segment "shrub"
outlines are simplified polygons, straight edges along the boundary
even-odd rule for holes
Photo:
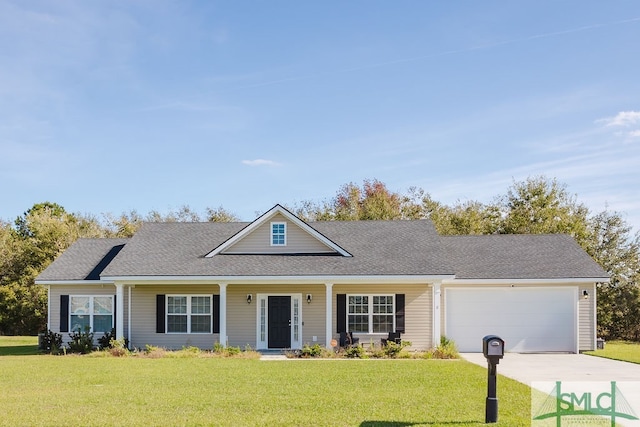
[[[60,354],[62,347],[62,342],[63,338],[61,334],[49,330],[44,333],[43,340],[43,349],[46,353],[55,355]]]
[[[102,337],[98,338],[99,349],[101,350],[105,350],[110,348],[111,346],[111,341],[116,339],[116,334],[115,329],[111,329],[111,331],[107,333],[106,331],[105,333]]]
[[[75,353],[86,354],[92,352],[94,348],[93,339],[94,334],[90,332],[90,328],[87,326],[84,331],[79,330],[74,332],[68,333],[71,340],[68,344],[69,352]]]
[[[109,347],[109,352],[112,356],[119,357],[125,356],[129,354],[129,351],[126,344],[127,344],[126,340],[123,338],[119,339],[112,339],[109,344],[110,348]]]
[[[233,356],[241,354],[242,350],[238,347],[232,347],[230,346],[226,347],[221,344],[216,342],[213,347],[213,353],[218,356],[225,357]],[[249,347],[249,351],[253,351]]]
[[[145,347],[144,353],[147,357],[152,358],[162,358],[166,355],[167,351],[163,348],[157,346],[153,346],[148,344]]]
[[[181,351],[185,353],[193,354],[196,355],[200,354],[201,350],[201,349],[195,346],[183,346]]]
[[[412,343],[408,341],[402,341],[399,343],[392,341],[387,341],[387,342],[382,349],[385,356],[391,358],[396,358],[401,351],[406,347],[411,346]]]
[[[313,346],[309,346],[309,344],[305,344],[299,353],[299,356],[303,358],[309,358],[320,357],[323,355],[324,349],[318,344],[314,344]]]
[[[441,359],[455,359],[459,358],[459,354],[456,346],[454,341],[443,336],[442,335],[440,345],[432,351],[434,358]]]
[[[367,355],[364,348],[359,344],[358,345],[346,347],[345,350],[345,356],[349,358],[365,358],[368,356]]]

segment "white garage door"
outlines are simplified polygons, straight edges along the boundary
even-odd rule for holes
[[[577,289],[572,287],[549,288],[513,288],[450,288],[445,290],[445,335],[454,340],[461,352],[482,352],[482,336],[493,334],[497,335],[505,341],[505,350],[512,352],[577,352]]]

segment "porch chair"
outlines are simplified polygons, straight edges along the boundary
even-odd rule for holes
[[[381,344],[383,347],[386,346],[389,341],[391,341],[397,344],[401,344],[401,332],[389,332],[387,338],[382,338],[381,340]]]
[[[355,337],[354,339],[352,332],[340,332],[340,339],[339,343],[340,347],[346,347],[357,346],[359,343],[359,338]]]

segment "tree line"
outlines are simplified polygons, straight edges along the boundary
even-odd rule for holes
[[[605,210],[594,214],[558,181],[541,176],[513,183],[504,194],[496,196],[491,202],[462,201],[449,205],[438,202],[422,189],[413,187],[402,193],[389,190],[384,183],[375,179],[365,180],[361,185],[350,183],[341,186],[334,197],[320,202],[303,201],[285,207],[306,221],[360,220],[391,220],[430,219],[439,233],[445,235],[490,234],[533,234],[564,233],[573,236],[585,251],[611,275],[611,282],[597,285],[598,335],[608,339],[640,340],[640,232],[634,234],[621,213]],[[238,216],[222,207],[207,208],[202,215],[185,205],[164,215],[154,210],[144,215],[133,210],[119,215],[106,214],[99,218],[91,215],[70,213],[56,203],[46,202],[35,205],[11,223],[0,220],[0,335],[31,335],[46,329],[46,288],[34,284],[34,278],[79,237],[131,237],[143,222],[196,221],[239,221]]]

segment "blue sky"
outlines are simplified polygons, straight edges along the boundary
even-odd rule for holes
[[[411,186],[421,187],[442,203],[470,200],[489,202],[516,181],[543,174],[560,181],[595,213],[605,209],[623,212],[634,230],[640,230],[640,3],[636,1],[349,1],[313,1],[0,1],[0,218],[10,221],[37,202],[53,200],[70,211],[94,214],[176,209],[185,204],[200,212],[221,205],[247,221],[276,204],[331,198],[342,184],[376,177],[394,191],[404,192]]]

